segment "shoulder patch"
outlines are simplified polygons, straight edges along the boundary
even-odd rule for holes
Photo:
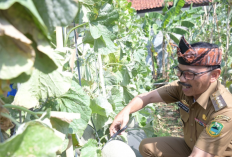
[[[232,119],[231,118],[227,116],[223,115],[218,115],[212,119],[217,120],[224,120],[228,122]]]
[[[225,101],[221,95],[219,91],[217,91],[213,93],[210,97],[211,100],[214,107],[215,111],[218,111],[226,107],[227,105]]]
[[[221,134],[221,132],[224,126],[222,126],[224,125],[216,121],[212,121],[211,124],[206,127],[206,131],[209,136],[214,137],[219,137]]]

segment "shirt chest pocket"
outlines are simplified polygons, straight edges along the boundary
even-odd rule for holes
[[[189,119],[189,114],[186,112],[182,110],[180,110],[181,119],[183,122],[185,127],[185,123],[187,123]]]

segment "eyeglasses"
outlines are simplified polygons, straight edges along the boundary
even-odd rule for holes
[[[195,73],[191,71],[187,71],[189,70],[184,71],[180,70],[178,66],[177,66],[173,68],[174,70],[175,75],[178,75],[176,76],[181,77],[183,75],[186,80],[194,80],[195,76],[201,74],[207,73],[216,69],[212,69],[207,71],[196,73]]]

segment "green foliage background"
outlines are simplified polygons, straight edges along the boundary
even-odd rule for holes
[[[72,137],[73,148],[81,148],[81,157],[94,156],[101,156],[101,148],[109,138],[109,126],[117,114],[137,95],[153,89],[153,84],[162,81],[171,81],[177,78],[172,73],[171,67],[178,63],[174,60],[175,50],[172,44],[178,44],[180,35],[185,35],[191,42],[204,41],[218,43],[224,50],[224,59],[222,64],[223,74],[221,80],[231,89],[231,58],[230,52],[231,46],[230,42],[231,14],[230,2],[224,1],[212,2],[212,8],[204,11],[202,7],[195,8],[191,6],[188,10],[182,11],[185,0],[175,0],[172,7],[168,9],[168,3],[165,3],[162,13],[151,12],[142,17],[137,16],[136,12],[126,0],[81,0],[77,1],[69,0],[43,0],[39,1],[33,0],[0,0],[0,96],[5,103],[4,107],[9,109],[10,116],[1,112],[1,116],[11,119],[16,125],[17,134],[0,144],[0,156],[55,156],[60,153],[63,157],[68,144],[68,137]],[[132,115],[138,123],[138,129],[143,129],[148,138],[161,135],[154,127],[159,125],[153,115],[158,113],[156,105],[150,104],[147,107]],[[157,61],[159,57],[152,43],[154,38],[160,31],[163,35],[162,46],[162,75],[157,74],[159,67]],[[55,26],[62,26],[68,31],[64,36],[64,48],[55,48]],[[9,90],[9,83],[22,83],[15,97],[3,98],[3,93]],[[74,113],[80,113],[80,118],[74,117],[69,121],[63,117],[54,117],[52,113],[59,113],[67,118]],[[148,54],[147,47],[151,52],[153,68],[146,64],[145,60]],[[89,140],[84,144],[81,139],[84,133],[92,134],[94,138]],[[72,72],[70,65],[72,60],[76,61],[73,69],[77,69],[76,62],[80,65],[80,74],[76,71]],[[74,33],[82,38],[82,42],[76,46],[73,39]],[[79,25],[70,28],[72,21]],[[78,51],[78,58],[76,59],[75,49]],[[88,46],[87,50],[83,49],[83,45]],[[165,59],[166,52],[169,56]],[[226,20],[225,15],[228,15]],[[80,76],[81,86],[79,80]]]

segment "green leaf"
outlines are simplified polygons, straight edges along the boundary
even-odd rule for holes
[[[35,51],[39,51],[40,53],[44,53],[46,56],[47,57],[41,60],[46,62],[42,63],[40,65],[40,69],[51,69],[48,71],[52,71],[56,69],[58,67],[57,66],[54,60],[53,61],[54,52],[49,43],[47,38],[43,33],[41,30],[40,26],[36,25],[36,21],[35,23],[33,19],[34,19],[32,15],[28,14],[27,10],[22,6],[19,4],[17,3],[13,5],[13,6],[6,10],[2,11],[2,13],[6,19],[8,19],[11,24],[18,30],[22,33],[25,34],[27,34],[27,36],[32,42],[33,40],[32,46],[34,47]],[[35,64],[36,67],[39,64]],[[17,14],[17,16],[13,16],[16,14]],[[37,52],[36,52],[37,54],[39,53]],[[38,58],[35,59],[38,60]],[[48,65],[50,66],[45,66]]]
[[[148,123],[148,124],[145,125],[147,126],[142,127],[142,131],[143,129],[147,137],[154,137],[154,130],[153,126]]]
[[[94,23],[94,21],[106,26],[111,24],[119,18],[119,15],[116,9],[114,9],[114,6],[112,4],[106,3],[102,6],[101,7],[99,11],[97,19],[93,21]]]
[[[76,2],[72,0],[64,0],[66,1],[60,0],[43,0],[37,1],[39,0],[33,0],[33,2],[40,15],[43,20],[49,31],[49,32],[53,32],[54,31],[56,26],[66,26],[70,24],[73,20],[75,17],[77,13],[77,2]]]
[[[172,28],[170,31],[170,32],[182,35],[188,34],[188,31],[182,28]]]
[[[33,49],[30,45],[33,42],[30,40],[20,32],[3,17],[0,16],[0,24],[1,22],[0,35],[0,49],[1,47],[0,56],[0,79],[10,79],[14,78],[18,76],[24,72],[30,71],[32,69],[34,62],[35,55],[35,51]]]
[[[172,40],[177,44],[179,44],[179,40],[174,34],[170,33],[169,35]]]
[[[123,104],[123,96],[121,91],[115,87],[114,86],[111,90],[111,94],[109,99],[108,99],[111,104],[112,104],[114,112],[117,114],[125,107]]]
[[[175,7],[173,7],[167,11],[167,12],[162,23],[162,28],[166,28],[166,27],[169,23],[172,18],[176,16],[180,13],[181,9],[184,5],[185,4],[185,0],[178,0],[178,2],[177,2]]]
[[[123,87],[123,96],[124,100],[126,103],[127,105],[134,97],[133,93],[132,95],[131,92],[127,89],[129,88]]]
[[[130,77],[128,68],[125,66],[123,66],[121,70],[122,77],[123,79],[121,84],[123,85],[121,86],[127,86],[130,82],[130,78],[132,77]]]
[[[74,119],[69,125],[69,134],[72,134],[77,133],[78,136],[81,137],[90,119],[91,114],[90,103],[90,99],[88,95],[86,95],[80,85],[76,82],[78,82],[77,78],[72,81],[72,85],[68,92],[65,94],[56,99],[58,103],[60,110],[64,112],[73,113],[80,113],[81,117],[80,119]]]
[[[15,78],[24,72],[28,71],[33,67],[34,61],[34,54],[35,56],[33,49],[28,45],[21,43],[21,42],[6,36],[1,36],[0,39],[0,45],[1,49],[0,54],[0,79],[10,79]],[[24,47],[24,49],[20,48],[23,47]]]
[[[145,56],[146,52],[144,49],[139,49],[134,52],[134,57],[135,61],[141,62],[145,60]]]
[[[68,91],[71,86],[71,74],[67,72],[63,72],[59,69],[56,70],[51,73],[47,74],[45,74],[35,69],[32,74],[31,78],[26,82],[21,84],[21,85],[15,97],[13,104],[15,105],[22,106],[28,109],[39,105],[39,100],[45,101],[48,97],[58,97],[62,95]]]
[[[102,38],[95,39],[94,42],[94,52],[99,53],[104,55],[108,55],[109,53],[113,53],[116,49],[114,48],[116,48],[114,44],[109,38],[105,40],[101,37]]]
[[[190,28],[194,27],[194,23],[189,21],[182,21],[181,24],[181,26],[188,27],[186,28]]]
[[[68,123],[61,120],[57,118],[50,118],[50,122],[51,122],[53,128],[54,128],[60,132],[64,134],[68,134],[69,132],[69,124]]]
[[[90,32],[90,31],[87,30],[86,32],[85,30],[85,34],[82,40],[83,43],[90,43],[88,44],[94,45],[94,40]]]
[[[160,27],[156,24],[153,24],[152,27],[153,31],[155,35],[158,33],[158,28]]]
[[[113,119],[109,117],[107,117],[97,114],[92,114],[93,123],[94,123],[96,130],[97,131],[101,129],[105,126],[112,123],[113,121]]]
[[[112,86],[112,85],[116,85],[117,83],[117,78],[114,73],[113,73],[109,71],[104,71],[104,77],[105,85]]]
[[[0,9],[5,10],[10,8],[11,6],[17,2],[18,3],[25,7],[24,9],[28,9],[30,11],[27,13],[32,13],[33,17],[36,17],[32,19],[34,19],[34,20],[42,30],[45,35],[48,33],[47,27],[46,26],[44,22],[38,12],[32,0],[7,0],[7,2],[4,0],[0,0]]]
[[[99,96],[101,97],[94,98],[96,99],[91,100],[91,103],[90,108],[92,109],[92,113],[96,113],[103,116],[108,117],[113,111],[111,104],[110,104],[106,98]]]
[[[164,16],[160,13],[156,12],[151,12],[149,13],[148,14],[148,18],[151,19],[155,20],[160,19],[158,20],[163,20]]]
[[[168,11],[165,15],[165,16],[161,25],[162,28],[166,28],[166,27],[169,23],[171,19],[171,17],[172,19],[175,14],[175,7],[172,7],[172,8],[168,10]]]
[[[185,0],[178,0],[175,7],[175,16],[179,14],[181,10],[185,3]]]
[[[83,146],[81,150],[81,154],[80,157],[97,157],[97,141],[93,139],[89,139],[87,143]]]
[[[81,0],[77,1],[85,4],[88,5],[94,5],[95,1],[94,3],[94,0]]]
[[[116,49],[114,43],[110,40],[116,37],[115,36],[113,33],[113,22],[118,19],[118,14],[116,10],[115,11],[113,5],[107,3],[102,6],[96,19],[89,18],[90,22],[89,26],[91,35],[95,39],[94,42],[94,51],[98,53],[105,54],[113,53]]]
[[[56,152],[62,144],[62,139],[56,135],[55,134],[53,130],[41,122],[37,121],[31,121],[20,127],[16,135],[12,137],[4,143],[0,143],[0,157],[13,156],[31,156],[50,157],[54,157],[56,156]]]

